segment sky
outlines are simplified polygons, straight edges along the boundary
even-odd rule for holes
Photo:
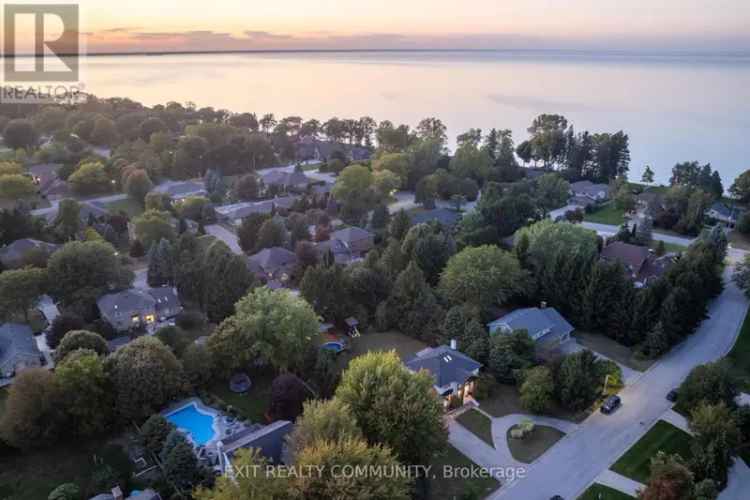
[[[80,0],[82,38],[87,52],[116,52],[315,49],[531,49],[593,50],[647,52],[731,52],[750,53],[750,0],[463,0],[263,0],[125,0]],[[19,49],[31,48],[31,23],[21,24],[16,38]],[[47,38],[54,36],[56,23],[52,22]],[[39,3],[66,3],[47,0]]]

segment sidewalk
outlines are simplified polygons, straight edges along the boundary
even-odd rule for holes
[[[596,478],[595,482],[617,490],[637,498],[637,491],[645,488],[645,485],[636,481],[630,479],[608,469],[603,472]]]

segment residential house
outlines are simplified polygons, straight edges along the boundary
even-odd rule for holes
[[[299,198],[299,196],[291,195],[286,196],[281,196],[266,200],[251,202],[243,202],[216,207],[215,211],[219,220],[225,221],[237,226],[241,223],[243,219],[255,213],[265,214],[269,214],[275,211],[289,212]]]
[[[357,145],[351,145],[329,141],[323,141],[310,137],[304,137],[296,144],[296,154],[298,161],[316,161],[325,163],[334,158],[340,157],[347,161],[356,162],[370,160],[372,152],[369,148]]]
[[[323,241],[316,243],[316,249],[318,253],[318,257],[322,260],[329,251],[333,254],[334,260],[335,263],[341,265],[347,265],[353,262],[355,258],[348,244],[338,239],[331,239],[329,240]]]
[[[444,208],[438,208],[430,210],[420,211],[411,214],[411,221],[413,225],[423,223],[438,222],[444,227],[451,229],[456,228],[461,219],[461,213],[455,210]]]
[[[574,329],[554,308],[548,307],[543,302],[541,307],[534,307],[518,309],[495,320],[487,325],[491,335],[498,334],[509,334],[519,330],[525,330],[541,349],[555,348],[560,344],[567,341]]]
[[[277,192],[295,192],[302,193],[306,191],[309,185],[315,182],[311,179],[303,172],[296,169],[290,172],[279,170],[273,170],[267,173],[261,173],[260,177],[263,183],[266,188],[275,188]]]
[[[155,309],[157,317],[160,321],[175,317],[183,310],[176,288],[169,286],[164,286],[160,287],[149,288],[147,291],[155,301]]]
[[[218,444],[218,451],[223,454],[222,463],[229,465],[232,457],[237,450],[253,448],[259,450],[259,452],[270,464],[277,465],[285,462],[285,449],[286,439],[293,429],[293,423],[285,420],[278,420],[257,430],[252,426],[239,432],[229,435]]]
[[[11,269],[23,267],[28,264],[33,263],[41,264],[46,262],[49,258],[59,247],[59,245],[53,244],[30,238],[24,238],[15,241],[1,248],[0,249],[0,262],[5,269]]]
[[[354,226],[350,226],[333,232],[331,235],[331,239],[336,239],[341,241],[348,246],[354,256],[362,256],[372,249],[374,246],[374,235],[366,230]]]
[[[38,347],[31,328],[27,325],[14,323],[5,323],[0,326],[0,378],[11,378],[28,368],[38,367],[42,366],[42,362],[43,356]]]
[[[456,342],[452,340],[450,346],[443,345],[435,348],[427,348],[416,353],[415,357],[405,362],[406,367],[415,373],[424,370],[428,371],[434,380],[434,389],[444,400],[444,404],[447,409],[451,396],[456,395],[463,401],[474,393],[475,383],[482,365],[476,361],[457,350]]]
[[[591,204],[600,203],[609,199],[609,186],[606,184],[599,184],[586,180],[572,183],[570,186],[570,191],[573,203],[582,206],[587,206]]]
[[[611,243],[603,248],[600,257],[603,260],[611,262],[620,262],[624,267],[627,275],[634,283],[636,287],[640,288],[646,286],[655,279],[664,274],[674,261],[674,255],[666,255],[660,258],[656,257],[651,250],[644,247],[617,241]]]
[[[297,263],[297,259],[296,254],[282,247],[274,247],[264,249],[248,258],[248,267],[258,278],[266,281],[271,280],[277,280],[283,283],[288,282],[296,269]]]
[[[62,166],[62,164],[56,163],[47,163],[45,164],[40,164],[29,167],[28,171],[34,182],[38,187],[38,191],[41,196],[50,200],[59,200],[69,194],[68,183],[59,178],[58,171]]]
[[[110,323],[116,331],[123,332],[142,327],[148,328],[153,326],[157,319],[156,306],[156,300],[146,290],[131,288],[125,290],[104,295],[97,300],[97,304],[101,317]]]
[[[154,187],[151,192],[169,195],[175,202],[190,197],[200,196],[204,197],[208,195],[205,185],[202,180],[190,180],[186,181],[167,181]]]
[[[728,205],[721,201],[715,201],[704,214],[709,218],[725,224],[730,227],[734,227],[738,220],[739,216],[739,211],[736,207]]]

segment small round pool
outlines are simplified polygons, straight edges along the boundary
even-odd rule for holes
[[[344,346],[342,343],[338,342],[327,342],[321,345],[321,349],[324,349],[332,351],[336,353],[340,353],[344,350]]]

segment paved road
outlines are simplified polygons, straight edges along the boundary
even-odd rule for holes
[[[205,227],[207,233],[225,242],[230,249],[235,253],[241,255],[245,255],[241,248],[236,234],[223,226],[217,224],[213,224]]]
[[[593,481],[643,435],[654,422],[660,418],[671,405],[665,398],[666,393],[680,383],[694,366],[719,359],[732,349],[748,307],[748,302],[742,293],[729,279],[733,268],[729,266],[725,273],[726,289],[710,306],[709,315],[696,332],[649,369],[641,378],[621,392],[624,405],[612,415],[606,416],[596,412],[580,425],[579,429],[564,438],[528,468],[526,477],[511,483],[492,494],[491,499],[547,500],[557,493],[567,499],[574,499]],[[502,466],[509,465],[500,463],[495,465]]]
[[[666,243],[671,243],[684,246],[688,246],[696,239],[694,238],[677,236],[665,234],[655,231],[651,234],[653,239],[659,241],[663,241]],[[580,224],[586,228],[591,229],[602,235],[614,235],[619,231],[619,227],[614,225],[603,224],[584,221]]]

